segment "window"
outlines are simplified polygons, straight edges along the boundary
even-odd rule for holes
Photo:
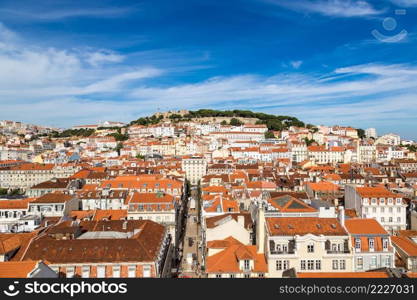
[[[397,223],[401,223],[401,217],[397,217]]]
[[[307,269],[310,270],[314,270],[314,260],[308,260],[307,263]]]
[[[340,270],[345,270],[346,268],[346,264],[345,260],[340,260],[339,262]]]
[[[82,269],[82,278],[89,278],[90,276],[90,267],[88,266],[83,266]]]
[[[357,269],[363,269],[363,259],[362,257],[358,257],[356,263],[357,265]]]
[[[244,278],[250,278],[250,274],[244,274]]]
[[[384,238],[386,239],[383,239],[383,249],[386,250],[388,249],[388,239]]]
[[[314,245],[310,244],[312,245],[308,245],[307,248],[307,252],[312,253],[314,252]]]
[[[223,276],[220,274],[216,274],[216,278],[221,278]]]
[[[301,268],[301,270],[305,270],[306,268],[306,261],[305,260],[301,260],[300,270]]]
[[[248,260],[244,260],[244,270],[249,270],[250,268],[250,261]]]
[[[401,207],[398,207],[397,209],[397,213],[401,213]]]
[[[230,278],[235,278],[235,274],[230,274]]]
[[[136,266],[134,265],[130,266],[128,268],[128,276],[129,278],[133,278],[136,277]]]
[[[277,260],[276,263],[276,270],[282,270],[282,261],[281,260]]]
[[[74,267],[67,267],[66,270],[66,277],[68,278],[72,278],[74,277],[75,269]]]
[[[116,278],[120,278],[120,266],[113,266],[113,270],[112,270],[113,272],[113,276],[111,277]]]
[[[396,200],[397,204],[401,204],[402,200],[401,202],[401,198],[397,198]]]
[[[332,262],[332,266],[333,270],[338,270],[338,260],[333,260]]]
[[[381,217],[381,222],[385,222],[385,218],[383,217]]]
[[[321,260],[316,260],[316,270],[321,270]]]
[[[359,251],[361,248],[361,240],[358,238],[356,238],[355,241],[355,249]]]
[[[143,278],[144,276],[146,278],[151,277],[151,267],[148,265],[147,265],[143,267]]]
[[[373,251],[374,249],[374,240],[375,239],[371,238],[369,240],[369,249]]]
[[[105,278],[105,266],[97,266],[97,278]]]
[[[385,259],[385,265],[386,267],[390,267],[391,265],[391,260],[390,256],[387,256]]]
[[[370,265],[374,267],[377,265],[377,257],[376,256],[372,256],[370,261]]]
[[[393,221],[392,217],[389,217],[389,223],[392,223]]]
[[[381,213],[385,213],[385,207],[381,207],[381,209],[380,207]]]
[[[265,274],[264,276],[264,273],[260,273],[259,272],[258,277],[263,278],[264,278]]]

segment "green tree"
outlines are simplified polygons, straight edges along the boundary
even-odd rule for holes
[[[357,129],[358,137],[362,139],[366,137],[365,132],[363,129]]]
[[[266,132],[265,133],[265,138],[267,139],[271,139],[275,138],[275,136],[273,132],[272,131],[268,131]]]
[[[230,121],[230,125],[234,126],[238,126],[243,125],[243,121],[242,123],[239,119],[235,118],[232,118]]]

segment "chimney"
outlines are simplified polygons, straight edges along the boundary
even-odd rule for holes
[[[341,227],[345,227],[345,211],[343,206],[340,206],[339,208],[338,215],[338,219],[340,223],[343,226]]]
[[[256,228],[256,241],[258,253],[264,253],[265,239],[265,217],[263,204],[260,204],[258,207],[257,221]]]

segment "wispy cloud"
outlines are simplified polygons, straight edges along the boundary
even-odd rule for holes
[[[389,0],[396,5],[403,7],[410,7],[417,6],[417,0]]]
[[[298,60],[296,61],[292,61],[290,62],[291,66],[295,69],[299,69],[301,66],[303,62],[304,61]]]
[[[149,66],[117,66],[118,62],[122,61],[124,57],[112,51],[103,49],[96,50],[92,49],[57,49],[52,47],[46,48],[35,47],[26,45],[24,41],[20,40],[19,36],[0,23],[0,94],[4,100],[23,101],[27,99],[38,99],[56,96],[70,96],[109,92],[113,92],[128,82],[158,76],[163,71]]]
[[[62,9],[63,8],[51,8],[47,9],[43,8],[42,9],[32,6],[31,9],[1,8],[0,11],[0,15],[3,20],[14,19],[18,19],[30,21],[53,21],[71,18],[87,17],[104,18],[114,18],[124,16],[138,10],[138,6],[126,7],[96,7],[78,8],[70,7]]]
[[[358,17],[373,16],[378,15],[384,12],[384,10],[379,10],[375,8],[369,3],[365,1],[359,0],[302,0],[298,1],[284,0],[264,0],[264,1],[272,4],[290,9],[298,12],[307,13],[315,13],[320,14],[325,16],[338,17]]]
[[[87,54],[87,62],[91,64],[93,66],[98,66],[99,64],[106,63],[116,63],[121,62],[124,60],[124,56],[113,52],[114,51],[102,50],[100,51],[96,51]]]

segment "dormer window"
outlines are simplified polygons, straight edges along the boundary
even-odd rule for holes
[[[385,238],[381,241],[383,241],[383,249],[386,250],[388,249],[388,240],[389,239]]]
[[[376,198],[372,198],[371,201],[372,204],[376,204],[377,199]]]
[[[250,260],[244,260],[244,270],[250,270]]]
[[[369,240],[369,248],[372,252],[374,249],[374,240],[375,239],[371,238]]]
[[[361,240],[358,238],[356,238],[355,241],[355,248],[356,250],[360,250],[361,248]]]

